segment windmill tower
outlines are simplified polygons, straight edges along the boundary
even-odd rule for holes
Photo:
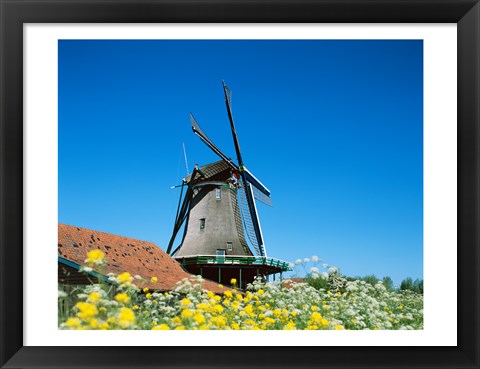
[[[267,257],[266,249],[256,206],[255,200],[271,205],[270,192],[244,165],[232,115],[229,88],[223,83],[226,106],[238,161],[238,165],[228,157],[209,139],[191,114],[190,118],[193,132],[213,151],[219,156],[221,160],[201,167],[196,166],[192,173],[183,179],[180,199],[173,232],[167,251],[191,273],[199,274],[208,279],[215,280],[223,284],[229,284],[234,277],[241,289],[256,278],[289,271],[289,264],[283,261]],[[181,243],[172,252],[173,244],[184,222],[185,226]]]

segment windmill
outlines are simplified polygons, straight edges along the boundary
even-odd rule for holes
[[[192,131],[222,160],[200,167],[196,165],[192,173],[182,180],[181,191],[174,228],[167,250],[189,272],[202,275],[206,278],[216,280],[220,283],[228,284],[231,278],[235,278],[241,288],[258,276],[263,277],[289,270],[288,263],[268,257],[258,215],[255,200],[271,206],[270,191],[246,168],[242,157],[231,108],[231,94],[226,84],[222,81],[226,106],[237,159],[237,164],[219,149],[202,130],[192,114],[190,116]],[[184,222],[186,222],[181,243],[172,252],[173,244]],[[185,186],[187,190],[183,197]]]

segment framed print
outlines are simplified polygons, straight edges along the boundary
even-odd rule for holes
[[[0,364],[2,368],[35,367],[341,367],[425,367],[478,368],[478,210],[479,38],[480,6],[477,1],[344,1],[174,2],[163,1],[25,2],[2,0],[1,72],[1,267]],[[254,200],[268,203],[271,191],[280,194],[274,219],[266,217]],[[194,140],[184,142],[184,116],[189,108]],[[320,256],[341,264],[326,265],[316,256],[297,254],[316,251],[310,245],[325,245]],[[298,285],[323,291],[316,301],[305,300]],[[211,125],[208,117],[227,122],[226,126]],[[167,195],[157,188],[174,187]],[[294,275],[295,263],[304,274]],[[186,176],[166,175],[181,170]]]

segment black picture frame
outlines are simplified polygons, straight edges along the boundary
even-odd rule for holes
[[[255,2],[232,0],[137,0],[116,1],[108,0],[87,1],[63,0],[0,0],[1,28],[1,98],[0,105],[1,121],[0,192],[0,367],[5,368],[240,368],[313,368],[318,367],[341,368],[479,368],[479,184],[479,144],[480,6],[477,0],[284,0],[260,0]],[[23,23],[159,23],[205,23],[456,23],[458,28],[458,243],[458,346],[451,347],[234,347],[152,347],[23,347],[23,340],[23,195]]]

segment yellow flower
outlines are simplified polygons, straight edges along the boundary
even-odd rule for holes
[[[232,297],[232,292],[230,291],[225,291],[224,294],[225,297],[230,298]]]
[[[230,284],[235,285],[237,282],[238,281],[234,278],[233,277],[230,281]]]
[[[311,314],[310,321],[314,323],[318,323],[324,327],[325,327],[329,325],[329,322],[321,316],[321,314],[317,312],[315,312]]]
[[[211,319],[211,323],[219,328],[221,328],[225,326],[226,324],[226,319],[222,316],[218,316],[216,317],[212,317]]]
[[[120,293],[115,296],[115,300],[118,302],[123,303],[128,303],[130,301],[130,297],[125,293]]]
[[[131,273],[125,272],[119,275],[118,274],[118,279],[120,283],[127,283],[131,282],[132,278],[130,274]]]
[[[223,285],[222,284],[218,284],[218,285],[219,288],[223,288]]]
[[[97,265],[102,264],[104,261],[104,253],[100,250],[96,249],[89,252],[88,251],[87,257],[88,258],[84,261],[88,263],[88,264],[91,268],[94,264]]]
[[[315,312],[316,311],[318,310],[317,306],[311,306],[311,311]]]
[[[224,309],[221,305],[215,305],[213,308],[215,312],[220,313],[222,313]]]
[[[65,324],[67,327],[76,328],[80,327],[81,323],[80,319],[76,318],[69,318],[65,323]]]
[[[197,309],[204,310],[208,310],[208,305],[205,303],[200,303],[197,305]]]
[[[183,309],[181,313],[181,317],[187,319],[192,317],[193,315],[193,313],[191,309]]]
[[[132,308],[132,310],[138,310],[139,308],[139,306],[138,305],[134,305]]]
[[[263,295],[265,293],[263,289],[259,289],[257,292],[258,295]]]
[[[143,292],[146,293],[150,290],[146,287],[144,289],[143,287]]]
[[[296,311],[292,311],[290,314],[294,317],[298,316],[297,315],[297,312]]]
[[[265,322],[269,324],[273,324],[275,323],[275,319],[268,317],[266,317],[265,320]]]
[[[151,299],[152,295],[151,293],[146,293],[145,297],[148,299]]]
[[[77,316],[82,319],[88,319],[98,314],[98,311],[95,305],[89,303],[79,302],[75,305],[78,310]]]
[[[283,330],[292,330],[296,329],[295,323],[294,322],[290,320],[283,328]]]
[[[345,328],[341,325],[335,325],[335,330],[342,330]]]
[[[89,294],[87,298],[87,301],[95,303],[96,302],[100,299],[101,296],[100,295],[98,292],[93,292]]]
[[[135,321],[135,316],[134,312],[130,309],[125,307],[122,307],[119,314],[118,319],[119,323],[122,328],[126,328],[133,324]]]
[[[105,312],[108,310],[106,308],[102,306],[102,307],[99,308],[99,311],[101,312]]]
[[[98,320],[93,318],[89,322],[89,326],[94,329],[98,328],[99,327],[99,323]]]
[[[237,323],[232,323],[231,326],[233,330],[239,330],[240,328],[239,324]]]
[[[207,297],[212,298],[216,295],[211,291],[208,291],[207,293]]]
[[[152,328],[152,330],[170,330],[169,326],[166,324],[161,324],[159,325],[158,325]]]
[[[117,320],[116,317],[110,317],[107,319],[107,323],[116,323]]]
[[[172,320],[173,322],[179,324],[177,323],[181,323],[181,319],[177,316],[178,317],[174,317]]]
[[[198,313],[196,313],[193,317],[194,320],[199,324],[205,323],[205,318],[202,314]]]
[[[191,302],[188,298],[184,298],[180,301],[180,305],[183,306],[188,306],[192,303]]]
[[[99,327],[100,330],[108,330],[109,328],[109,327],[108,323],[104,322],[105,323],[101,323]]]
[[[252,305],[248,305],[246,306],[245,306],[244,310],[249,316],[253,316],[253,309]]]
[[[402,304],[401,306],[400,304],[399,309],[402,310],[403,308]]]
[[[158,279],[157,277],[153,277],[149,280],[153,283],[155,283],[159,280]]]

